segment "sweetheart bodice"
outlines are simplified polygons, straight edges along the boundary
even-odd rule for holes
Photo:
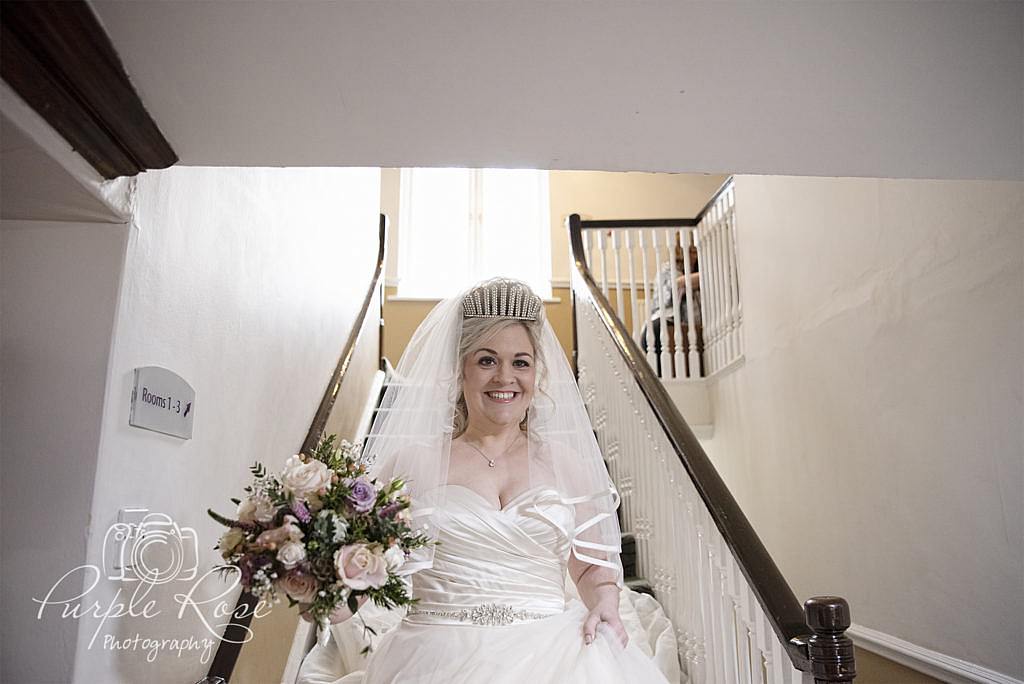
[[[439,545],[435,548],[432,566],[412,576],[413,596],[419,599],[418,610],[438,613],[456,611],[493,603],[506,605],[516,610],[540,614],[557,614],[565,610],[565,571],[570,545],[565,530],[572,530],[573,510],[557,500],[557,493],[550,489],[535,487],[520,493],[498,510],[474,489],[448,483],[445,487],[445,504],[436,514]],[[433,621],[427,612],[407,617],[411,621]]]

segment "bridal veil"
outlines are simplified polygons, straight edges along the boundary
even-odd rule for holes
[[[455,407],[460,395],[458,351],[463,322],[463,300],[467,295],[492,292],[500,288],[529,288],[517,281],[497,279],[480,284],[460,295],[440,302],[416,330],[387,388],[364,447],[363,456],[371,465],[371,474],[379,478],[402,477],[406,482],[412,501],[413,524],[432,540],[437,540],[438,514],[446,505],[449,458],[453,436]],[[528,511],[549,521],[570,541],[572,553],[581,561],[616,569],[621,585],[620,534],[616,513],[618,497],[606,469],[572,370],[540,305],[537,363],[537,389],[525,420],[531,488],[539,491]],[[432,565],[434,544],[417,550],[400,572],[411,573]],[[553,507],[569,508],[571,516],[553,514]]]

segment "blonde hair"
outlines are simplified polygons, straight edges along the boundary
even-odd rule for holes
[[[471,317],[463,319],[458,352],[457,379],[459,391],[455,406],[453,422],[453,438],[461,437],[468,425],[468,409],[462,389],[464,379],[463,370],[466,359],[481,343],[505,329],[520,324],[526,331],[533,349],[534,363],[537,373],[536,387],[539,392],[546,367],[540,344],[541,335],[543,330],[543,316],[534,321],[494,317]],[[527,414],[520,423],[520,430],[527,430]]]

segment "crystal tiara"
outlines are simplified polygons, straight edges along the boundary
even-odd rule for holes
[[[464,318],[484,317],[508,318],[521,320],[536,321],[542,309],[542,300],[524,283],[512,279],[497,278],[482,283],[474,287],[462,300]]]

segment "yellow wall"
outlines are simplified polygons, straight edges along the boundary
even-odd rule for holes
[[[546,314],[567,355],[571,359],[572,339],[571,292],[568,287],[570,260],[567,231],[563,224],[570,213],[577,213],[587,219],[693,217],[728,177],[719,175],[577,171],[550,171],[551,216],[553,301],[545,304]],[[384,307],[384,348],[386,357],[395,365],[416,328],[434,306],[437,301],[397,299],[394,283],[399,256],[399,170],[383,168],[381,182],[381,208],[390,220],[387,297]],[[611,301],[615,302],[613,291]]]
[[[728,177],[723,175],[648,173],[631,172],[627,173],[588,171],[551,171],[549,177],[552,244],[552,277],[555,282],[568,280],[571,261],[565,220],[571,213],[579,213],[583,219],[663,218],[694,217]]]
[[[384,307],[384,354],[396,366],[401,355],[416,329],[433,307],[438,303],[434,300],[394,300],[396,288],[387,286],[386,291],[387,298]],[[561,301],[545,303],[545,312],[567,356],[571,360],[572,338],[571,305],[571,291],[567,288],[554,288],[553,298]]]
[[[384,355],[396,366],[416,328],[436,304],[436,300],[394,300],[396,288],[388,286],[386,294],[387,298],[384,307]],[[572,361],[572,291],[566,287],[554,287],[553,292],[553,300],[545,303],[545,313],[571,365]],[[613,307],[617,304],[615,294],[612,290],[609,294],[609,300]],[[631,317],[627,309],[625,320],[627,330],[631,325]]]

